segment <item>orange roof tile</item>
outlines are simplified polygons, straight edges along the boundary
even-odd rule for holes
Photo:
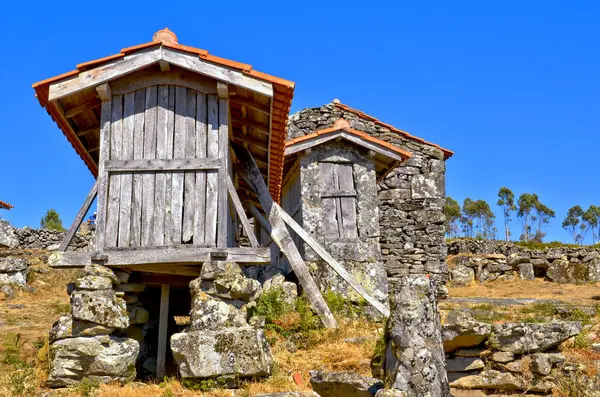
[[[443,148],[436,144],[431,143],[412,135],[405,131],[396,128],[388,124],[382,122],[376,118],[366,114],[361,111],[352,108],[347,105],[336,102],[333,104],[340,109],[355,114],[361,118],[372,122],[399,134],[405,137],[405,138],[438,148],[444,153],[444,158],[447,159],[451,157],[455,153],[447,149]]]
[[[15,207],[10,204],[1,200],[0,201],[0,208],[10,209]]]
[[[55,77],[43,80],[32,85],[41,104],[59,126],[77,152],[93,174],[97,176],[97,167],[77,137],[69,126],[68,122],[58,110],[48,102],[49,85],[53,83],[79,74],[79,73],[126,56],[133,53],[155,46],[162,46],[197,55],[203,60],[234,69],[253,77],[273,84],[273,108],[278,110],[271,114],[272,137],[269,150],[275,155],[270,156],[269,181],[269,188],[274,200],[279,202],[281,194],[281,184],[283,169],[283,151],[287,128],[287,122],[292,100],[295,83],[284,79],[254,70],[251,65],[238,62],[212,55],[208,51],[184,45],[177,43],[176,35],[167,29],[155,33],[154,40],[160,40],[124,48],[119,53],[77,65],[77,69]]]

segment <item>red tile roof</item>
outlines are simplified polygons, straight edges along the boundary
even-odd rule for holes
[[[88,167],[94,176],[97,176],[97,166],[91,158],[62,114],[48,102],[49,86],[53,83],[77,75],[82,72],[122,58],[129,54],[155,46],[162,46],[197,55],[200,59],[231,68],[236,69],[249,76],[271,83],[274,91],[273,102],[273,108],[271,124],[270,163],[268,180],[270,193],[275,201],[279,201],[281,193],[281,184],[283,175],[284,149],[287,127],[287,123],[295,86],[294,82],[254,70],[251,65],[238,62],[212,55],[206,50],[191,47],[177,43],[175,35],[167,29],[157,32],[156,37],[160,33],[167,33],[157,39],[163,41],[154,41],[122,49],[120,53],[76,65],[77,69],[33,84],[38,100],[61,129],[74,148]],[[168,37],[169,33],[174,36],[174,41]]]
[[[444,154],[444,159],[450,158],[454,153],[454,152],[444,148],[440,147],[439,145],[428,142],[420,138],[416,137],[405,131],[396,128],[388,124],[384,123],[376,118],[371,116],[356,109],[354,109],[344,104],[339,103],[335,102],[335,106],[340,109],[354,114],[365,120],[374,122],[376,124],[392,131],[401,135],[407,139],[411,140],[427,145],[435,147],[441,150]]]
[[[0,208],[10,209],[15,207],[10,204],[1,200],[0,201]]]

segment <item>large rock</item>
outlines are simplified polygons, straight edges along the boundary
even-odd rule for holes
[[[249,327],[242,328],[230,328],[217,331],[195,331],[173,334],[170,343],[174,358],[179,367],[180,375],[184,378],[209,378],[219,376],[228,376],[245,377],[266,376],[270,374],[273,361],[269,346],[264,335],[264,331]]]
[[[458,265],[450,271],[450,279],[453,284],[459,286],[464,286],[469,284],[474,281],[475,275],[475,271],[471,268],[464,265]]]
[[[242,327],[247,325],[247,312],[243,302],[230,300],[216,299],[202,292],[198,292],[193,295],[191,313],[191,328],[194,330],[216,330],[228,327]]]
[[[444,355],[440,332],[440,320],[434,293],[434,288],[429,279],[424,275],[410,275],[402,277],[390,279],[391,292],[390,297],[390,316],[386,325],[388,338],[384,367],[385,371],[386,383],[393,388],[406,392],[409,397],[445,397],[449,396],[449,392],[444,360]]]
[[[518,265],[517,264],[518,274],[520,279],[525,280],[534,280],[535,278],[534,265],[531,263],[522,263]]]
[[[536,382],[529,382],[514,374],[502,372],[494,370],[487,370],[478,375],[462,377],[450,383],[450,387],[464,389],[490,389],[502,391],[510,391],[525,390],[533,392],[538,392],[545,393],[550,391],[555,385],[551,382],[544,380],[540,380]]]
[[[100,265],[96,264],[92,264],[84,267],[81,274],[82,277],[88,276],[105,277],[111,280],[112,284],[120,284],[121,282],[120,280],[110,268]]]
[[[27,282],[28,267],[29,263],[26,259],[7,257],[9,258],[0,258],[0,285],[15,285],[24,287]]]
[[[582,263],[572,263],[564,258],[553,261],[546,273],[547,277],[551,279],[552,281],[560,283],[572,283],[585,282],[587,279],[587,265]]]
[[[596,258],[594,258],[587,262],[588,271],[588,275],[587,280],[590,282],[600,282],[600,258],[594,257]],[[594,251],[597,255],[599,253],[595,251]]]
[[[493,327],[493,341],[500,351],[510,352],[516,354],[543,352],[555,347],[572,337],[580,333],[582,329],[581,323],[577,322],[554,322],[541,324],[529,323],[510,323],[495,325]]]
[[[490,334],[493,327],[489,324],[478,322],[467,312],[463,310],[454,310],[447,315],[446,322],[442,327],[442,339],[445,352],[452,352],[458,349],[472,347],[480,345]]]
[[[78,290],[101,290],[112,289],[112,282],[110,278],[102,276],[86,275],[86,276],[78,278],[75,283],[75,288]]]
[[[91,322],[78,320],[73,320],[72,316],[69,314],[60,317],[53,325],[49,333],[49,338],[50,344],[61,339],[76,337],[89,336],[108,335],[112,333],[116,328],[108,327],[103,325]]]
[[[310,371],[311,376],[310,380],[312,388],[322,397],[374,397],[378,390],[383,389],[384,385],[382,381],[375,378],[365,377],[353,372],[336,372]]]
[[[0,248],[8,248],[13,249],[19,247],[19,240],[13,228],[8,221],[0,220]]]
[[[99,290],[95,291],[74,291],[71,295],[71,299],[72,315],[74,319],[88,321],[104,325],[108,327],[121,328],[127,328],[129,325],[129,318],[125,301],[116,295],[113,290]]]
[[[82,337],[63,339],[51,344],[49,349],[50,363],[50,370],[47,385],[51,387],[58,387],[73,386],[84,378],[105,383],[113,381],[123,382],[132,381],[135,377],[135,362],[139,352],[139,343],[133,339],[104,336],[95,337]]]
[[[563,354],[559,353],[537,353],[532,355],[531,356],[531,369],[533,372],[544,376],[549,375],[554,365],[565,362],[565,358]]]

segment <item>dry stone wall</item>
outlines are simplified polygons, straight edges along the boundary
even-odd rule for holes
[[[50,250],[57,249],[68,231],[59,231],[47,229],[33,229],[28,227],[20,228],[13,227],[8,221],[0,220],[0,248],[23,249],[45,249]],[[93,232],[86,233],[77,233],[74,237],[69,246],[67,251],[90,251],[94,236]]]

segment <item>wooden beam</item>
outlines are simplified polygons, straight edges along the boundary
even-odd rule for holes
[[[230,100],[233,102],[250,108],[266,115],[270,115],[270,109],[269,105],[261,104],[250,99],[244,98],[238,95],[230,96]]]
[[[159,63],[160,68],[162,72],[166,72],[170,71],[170,64],[167,62],[163,60],[160,60]]]
[[[67,232],[60,245],[57,251],[66,251],[68,246],[90,208],[92,203],[97,196],[98,188],[98,181],[97,179],[92,188],[88,194],[82,206],[74,220],[70,228]]]
[[[321,198],[332,197],[354,197],[358,196],[356,190],[346,190],[337,189],[333,190],[326,190],[321,193]]]
[[[97,128],[91,128],[77,132],[77,136],[79,137],[84,136],[91,133],[98,134],[99,134],[99,128],[95,127]]]
[[[100,141],[101,149],[99,153],[99,158],[98,163],[99,167],[98,176],[98,196],[97,205],[96,234],[95,249],[100,250],[104,249],[105,243],[105,237],[106,219],[108,200],[108,173],[105,169],[105,164],[109,157],[110,143],[111,120],[112,98],[109,101],[102,101],[100,131]]]
[[[288,214],[281,209],[280,213],[284,222],[294,230],[298,235],[301,238],[344,280],[361,296],[382,314],[386,317],[389,317],[390,313],[388,308],[375,298],[370,295],[362,285],[355,280],[353,276],[314,239]],[[275,203],[274,206],[279,207]]]
[[[233,136],[233,141],[241,145],[247,144],[257,149],[268,153],[269,150],[267,144],[268,146],[268,141],[261,141],[250,136],[246,135],[242,137]]]
[[[232,114],[231,118],[233,122],[243,125],[265,135],[270,135],[268,126],[261,123],[255,121],[249,118],[245,118],[240,116],[236,116]]]
[[[228,84],[224,83],[219,81],[218,83],[217,81],[217,93],[219,98],[221,99],[225,99],[229,97],[228,88]]]
[[[160,49],[140,53],[136,53],[93,69],[79,73],[77,76],[51,84],[49,88],[49,101],[53,101],[86,89],[94,87],[132,72],[159,61],[161,54]]]
[[[221,167],[222,160],[219,158],[189,158],[187,159],[145,159],[123,160],[112,160],[106,161],[105,169],[110,172],[123,172],[144,171],[148,172],[165,171],[184,171],[207,170],[213,170]]]
[[[216,256],[222,257],[229,261],[251,264],[261,264],[270,263],[271,259],[269,249],[262,247],[253,248],[245,247],[234,247],[223,249],[211,247],[199,247],[188,245],[146,248],[135,248],[111,249],[102,251],[107,257],[105,266],[128,266],[160,264],[165,265],[171,264],[176,265],[198,265],[210,260]],[[59,268],[72,268],[83,267],[91,263],[91,258],[96,253],[88,252],[54,252],[49,259],[49,266]]]
[[[250,241],[251,247],[258,247],[259,245],[258,241],[255,235],[252,227],[249,222],[241,202],[236,191],[230,176],[228,176],[227,181],[227,188],[233,204],[244,230]]]
[[[162,54],[161,59],[166,61],[174,65],[202,74],[207,75],[221,81],[250,90],[269,97],[273,97],[273,89],[272,84],[246,75],[239,71],[202,60],[197,56],[188,55],[181,52],[162,47]]]
[[[184,276],[199,277],[201,267],[197,266],[173,265],[169,266],[159,265],[137,265],[132,267],[124,266],[114,268],[121,269],[125,269],[130,271],[143,272],[157,274],[182,275]]]
[[[97,108],[101,106],[102,102],[94,101],[95,102],[90,102],[75,106],[74,108],[69,109],[64,112],[64,117],[68,119],[80,114],[86,111],[91,110]]]
[[[278,247],[287,257],[292,268],[304,290],[306,295],[312,306],[319,316],[324,326],[328,328],[337,328],[337,323],[326,303],[301,256],[281,216],[282,211],[272,198],[261,174],[249,151],[242,147],[235,145],[233,147],[242,166],[240,174],[255,191],[264,210],[267,215],[272,229],[270,233],[271,237]]]
[[[107,81],[106,82],[96,87],[96,91],[98,95],[99,98],[103,101],[107,101],[111,99],[112,95],[111,88]]]
[[[88,152],[91,153],[98,151],[100,147],[99,146],[98,144],[97,146],[87,149]]]
[[[159,324],[157,348],[157,361],[156,378],[161,381],[165,375],[166,354],[168,338],[168,326],[169,306],[170,284],[162,284],[161,289],[160,311],[159,316]]]

